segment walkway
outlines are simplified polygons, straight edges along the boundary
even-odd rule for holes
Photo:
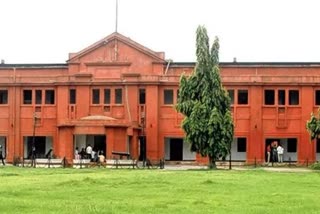
[[[251,166],[234,166],[233,165],[232,170],[261,170],[279,172],[315,172],[315,170],[303,167],[257,167],[255,168]],[[165,165],[165,170],[194,170],[207,169],[207,166],[189,165]],[[228,169],[228,167],[224,167],[218,166],[218,169]]]

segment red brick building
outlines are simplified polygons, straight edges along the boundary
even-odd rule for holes
[[[7,158],[10,163],[15,157],[29,158],[34,135],[37,157],[43,157],[51,147],[55,155],[61,158],[65,157],[70,162],[73,158],[75,148],[83,148],[90,144],[97,150],[104,150],[108,158],[112,158],[112,151],[129,152],[134,159],[145,153],[147,158],[156,160],[162,158],[169,160],[202,160],[197,155],[189,151],[189,146],[183,142],[184,134],[180,126],[182,115],[176,112],[174,106],[177,100],[177,94],[180,75],[183,73],[190,74],[193,70],[195,63],[179,63],[166,61],[163,52],[155,52],[118,33],[114,33],[77,53],[70,54],[69,59],[66,64],[0,64],[0,144],[4,146]],[[223,84],[229,91],[232,101],[232,109],[235,127],[235,138],[232,148],[232,160],[265,162],[265,147],[273,140],[277,140],[285,147],[284,160],[297,161],[301,163],[312,162],[320,159],[320,143],[311,144],[305,125],[312,111],[316,112],[320,104],[320,63],[238,63],[221,63],[221,73]]]

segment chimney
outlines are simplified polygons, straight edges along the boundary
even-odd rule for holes
[[[5,64],[5,60],[3,59],[1,59],[1,64]]]
[[[235,56],[233,59],[233,63],[237,63],[237,58]]]

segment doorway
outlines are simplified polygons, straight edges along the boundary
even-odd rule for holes
[[[90,145],[95,152],[100,152],[102,151],[105,156],[107,151],[106,140],[106,135],[75,135],[74,138],[74,151],[77,147],[79,152],[83,149],[85,150],[88,145]]]
[[[94,138],[93,141],[93,150],[97,152],[102,151],[104,154],[105,156],[106,152],[106,135],[94,135],[93,138]]]
[[[178,139],[179,138],[175,139],[170,139],[170,160],[175,161],[182,161],[183,159],[183,139]]]
[[[146,136],[139,136],[139,161],[145,161],[146,159]]]
[[[181,138],[166,138],[164,139],[165,143],[165,160],[172,161],[194,161],[196,157],[196,153],[190,151],[190,145]]]
[[[265,141],[265,160],[267,163],[267,148],[273,141],[277,141],[283,148],[284,149],[283,160],[285,162],[289,162],[293,161],[293,162],[297,161],[297,157],[298,139],[296,138],[267,138]],[[277,157],[274,157],[273,161],[277,161]],[[272,161],[272,157],[270,157],[270,162]]]
[[[246,161],[247,149],[247,138],[245,137],[238,137],[234,138],[232,143],[231,146],[231,157],[232,161]],[[230,159],[230,155],[227,155],[225,159],[225,160],[229,160]]]
[[[50,136],[34,136],[35,155],[36,158],[46,158],[46,155],[52,147],[52,137]],[[28,136],[24,137],[24,158],[31,159],[32,152],[33,136]]]
[[[0,144],[2,147],[2,154],[3,158],[6,158],[6,153],[7,155],[6,150],[7,152],[6,147],[6,137],[2,136],[0,136]]]
[[[265,162],[268,162],[268,155],[267,151],[270,147],[270,155],[269,159],[270,157],[269,161],[272,162],[277,162],[278,159],[275,154],[271,151],[273,151],[272,148],[272,142],[277,141],[279,144],[280,140],[281,139],[275,138],[269,138],[271,139],[266,139],[265,144]]]

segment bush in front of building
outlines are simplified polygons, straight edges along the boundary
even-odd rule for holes
[[[313,164],[310,166],[311,169],[316,170],[320,170],[320,162],[317,162]]]

